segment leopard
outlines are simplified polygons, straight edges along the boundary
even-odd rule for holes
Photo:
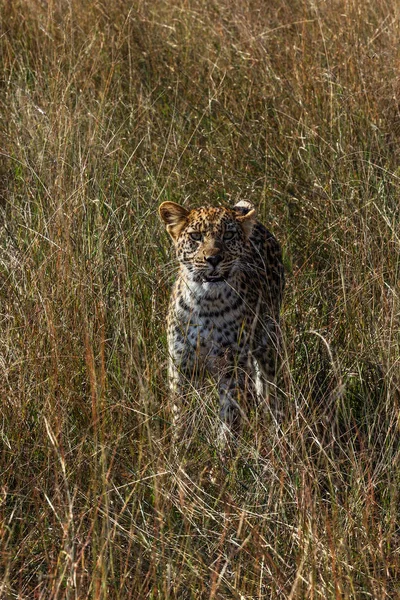
[[[173,400],[173,424],[178,425],[181,406],[190,388],[200,390],[205,378],[211,378],[216,387],[219,400],[219,440],[239,436],[252,406],[264,404],[268,407],[276,396],[276,377],[281,345],[280,313],[285,283],[281,246],[275,237],[257,218],[255,204],[242,199],[232,207],[218,206],[202,206],[198,208],[189,208],[171,201],[165,201],[159,207],[159,214],[174,244],[178,270],[170,298],[167,317],[168,373],[169,385]]]

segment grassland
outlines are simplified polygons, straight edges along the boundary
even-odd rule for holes
[[[400,599],[400,439],[399,430],[400,112],[400,9],[396,0],[270,0],[156,0],[95,2],[15,0],[1,4],[0,171],[0,371],[1,416],[0,491],[0,599],[298,599]],[[172,453],[164,326],[168,294],[175,270],[170,244],[156,215],[159,202],[169,199],[190,205],[230,203],[242,197],[253,200],[260,216],[283,244],[288,281],[283,314],[285,346],[280,383],[285,419],[248,427],[236,459],[223,465],[212,442],[216,408],[212,390],[193,399],[192,415],[196,425],[191,445],[183,443],[179,460]]]

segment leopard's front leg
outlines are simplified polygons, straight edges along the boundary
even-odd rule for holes
[[[187,409],[189,398],[194,385],[197,373],[195,355],[193,349],[187,342],[186,336],[183,336],[176,327],[170,334],[168,339],[169,353],[169,366],[168,373],[169,377],[170,397],[169,405],[173,430],[173,445],[175,450],[181,445],[183,440],[190,438],[190,432],[189,413]]]
[[[170,358],[168,371],[169,385],[171,394],[170,401],[170,407],[172,418],[172,425],[175,431],[179,423],[180,409],[181,404],[187,390],[187,386],[185,383],[185,377],[172,358]]]
[[[247,365],[236,365],[224,370],[220,375],[218,379],[219,407],[220,407],[219,414],[221,423],[220,428],[219,440],[224,445],[229,438],[235,440],[240,435],[243,421],[248,421],[247,414],[250,402],[254,400],[255,394],[255,386]]]
[[[256,362],[257,378],[257,387],[259,402],[265,410],[277,416],[279,412],[279,405],[276,382],[277,374],[281,358],[281,336],[279,324],[272,321],[263,326],[264,336],[262,343],[253,354]]]

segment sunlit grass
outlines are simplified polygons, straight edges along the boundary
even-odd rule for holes
[[[30,0],[6,3],[2,10],[0,114],[0,194],[1,368],[0,598],[150,598],[379,599],[399,597],[399,296],[400,242],[399,225],[398,6],[390,0],[351,2],[174,2],[44,3]],[[178,458],[171,449],[170,402],[166,376],[165,318],[169,292],[176,270],[170,244],[157,217],[158,204],[168,199],[189,205],[234,203],[239,197],[253,200],[262,220],[282,243],[287,276],[283,316],[285,345],[279,382],[284,418],[249,422],[235,457],[222,463],[215,444],[216,398],[211,387],[192,397],[187,417],[192,426],[191,443],[183,438]]]

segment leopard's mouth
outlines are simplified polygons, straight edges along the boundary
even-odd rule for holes
[[[210,283],[214,283],[221,282],[225,280],[225,278],[219,275],[204,275],[203,280],[205,282]]]

